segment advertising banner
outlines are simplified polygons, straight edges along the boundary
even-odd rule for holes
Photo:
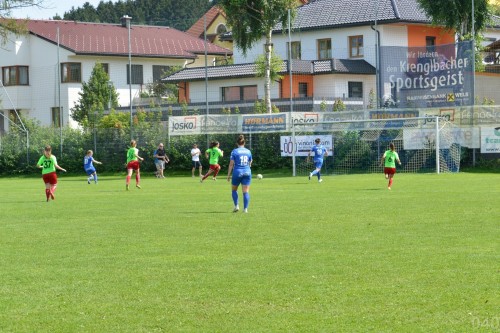
[[[246,133],[273,132],[286,131],[288,126],[286,113],[280,113],[278,114],[264,114],[242,115],[242,131]]]
[[[496,127],[481,127],[481,153],[500,153],[500,126]]]
[[[407,150],[434,149],[436,142],[436,129],[431,129],[407,128],[403,130],[403,141],[404,149]],[[479,148],[479,128],[452,128],[447,135],[440,135],[440,149],[445,149],[450,148],[451,144],[455,143],[461,146],[471,148]]]
[[[383,122],[372,122],[368,125],[371,129],[376,128],[386,129],[395,128],[400,128],[404,126],[404,121],[397,119],[419,117],[419,113],[417,110],[413,111],[399,110],[384,110],[380,111],[369,111],[369,119],[388,120]]]
[[[194,115],[192,116],[181,116],[169,117],[169,132],[171,136],[184,135],[207,134],[207,133],[214,134],[236,133],[241,132],[241,121],[239,115]]]
[[[169,117],[169,134],[174,136],[177,135],[188,135],[201,134],[202,130],[200,121],[199,116],[180,116],[176,117]]]
[[[381,47],[380,54],[381,63],[380,68],[380,79],[385,90],[380,97],[385,106],[402,108],[411,107],[433,107],[470,105],[474,102],[472,96],[474,75],[471,54],[473,53],[471,40],[455,44],[439,45],[428,47],[407,47],[385,46]]]
[[[307,156],[311,149],[315,144],[315,139],[320,138],[322,144],[327,150],[329,156],[333,156],[333,139],[332,135],[311,135],[307,136],[295,136],[295,146],[294,144],[292,136],[280,136],[280,149],[282,157],[292,157],[295,150],[295,156]]]

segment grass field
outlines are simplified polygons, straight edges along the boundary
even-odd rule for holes
[[[388,191],[383,175],[331,176],[320,184],[305,177],[270,177],[253,181],[249,213],[233,213],[230,187],[222,175],[216,183],[208,179],[202,184],[188,176],[160,179],[143,177],[141,190],[125,191],[125,176],[102,176],[98,185],[88,185],[84,177],[60,175],[55,201],[46,202],[41,178],[1,178],[0,229],[0,332],[500,332],[500,174],[461,174],[396,174],[392,191]]]

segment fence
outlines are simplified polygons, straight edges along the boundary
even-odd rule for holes
[[[390,139],[394,141],[400,151],[409,150],[403,135],[410,133],[422,137],[429,136],[436,123],[436,117],[443,119],[452,127],[453,140],[460,148],[460,163],[455,167],[472,165],[497,159],[500,151],[500,106],[478,106],[438,109],[389,109],[336,112],[300,112],[269,114],[206,115],[170,116],[168,120],[136,124],[133,130],[133,136],[137,140],[141,155],[146,158],[142,167],[145,172],[154,171],[153,152],[160,142],[164,142],[171,160],[167,171],[191,170],[190,148],[196,142],[202,151],[207,148],[211,141],[219,141],[227,156],[222,159],[222,166],[227,167],[229,152],[234,148],[237,134],[244,133],[255,157],[254,166],[259,173],[264,173],[268,170],[281,170],[292,175],[294,164],[291,157],[282,156],[284,138],[291,138],[295,127],[296,135],[323,135],[326,131],[317,129],[328,125],[335,145],[335,155],[326,160],[327,172],[338,173],[363,172],[374,172],[374,165]],[[61,165],[70,171],[81,172],[82,159],[88,149],[94,150],[94,157],[104,163],[99,169],[105,172],[122,172],[125,167],[125,153],[131,137],[129,128],[76,130],[66,128],[62,130],[27,124],[28,135],[20,130],[13,129],[7,134],[0,137],[0,166],[3,172],[32,172],[44,146],[50,144]],[[406,128],[395,133],[393,128],[367,132],[363,132],[358,128],[351,128],[358,123],[371,123],[379,121],[389,124],[410,117],[419,118],[420,127]],[[406,168],[407,172],[435,172],[436,159],[431,142],[429,147],[423,150],[420,168]],[[371,154],[365,154],[355,162],[340,162],[345,159],[342,154],[358,154],[369,147]],[[333,124],[351,124],[346,128],[333,129]],[[353,136],[360,138],[350,150],[342,148],[353,144]],[[302,171],[298,167],[295,174],[300,175]],[[445,169],[455,169],[446,165]],[[306,124],[299,130],[300,124]]]

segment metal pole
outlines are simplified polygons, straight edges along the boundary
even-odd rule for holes
[[[288,35],[289,45],[288,49],[289,57],[289,70],[290,98],[290,112],[293,112],[293,89],[292,82],[293,84],[292,71],[292,63],[291,44],[292,44],[291,37],[291,9],[288,9]]]
[[[206,13],[204,16],[204,48],[205,54],[204,52],[205,58],[205,93],[206,107],[205,124],[205,128],[207,136],[207,148],[209,144],[208,130],[207,132],[209,110],[208,99],[208,58],[207,45],[207,30]]]
[[[94,134],[94,153],[97,153],[96,144],[97,140],[96,139],[96,132],[97,128],[96,127],[97,115],[97,111],[94,111],[94,120],[93,124],[94,126],[93,130]]]
[[[127,15],[123,17],[126,21],[127,28],[128,32],[128,51],[129,73],[129,101],[130,123],[130,131],[131,141],[133,138],[133,117],[132,96],[132,70],[131,49],[131,20],[132,18]]]
[[[60,65],[61,67],[60,60],[60,31],[58,26],[57,28],[57,70],[58,76],[57,80],[58,84],[58,102],[59,114],[60,120],[59,118],[60,138],[60,158],[62,158],[63,150],[63,129],[62,131],[63,123],[63,115],[61,103],[61,84]]]
[[[440,151],[439,128],[439,117],[436,117],[436,121],[435,132],[436,130],[435,136],[436,162],[436,171],[438,175],[440,172]]]
[[[474,118],[473,113],[474,115],[475,99],[475,50],[476,52],[475,45],[475,4],[474,0],[471,0],[472,7],[471,18],[472,22],[471,23],[472,47],[472,87],[471,97],[472,99],[471,110],[472,122]],[[473,149],[473,166],[475,166],[476,162],[475,149]]]
[[[374,26],[375,34],[375,48],[376,80],[376,109],[379,109],[381,105],[380,99],[382,98],[382,89],[380,81],[380,63],[379,65],[380,60],[379,49],[380,49],[379,40],[379,33],[377,24],[378,16],[379,0],[376,1],[375,16]]]

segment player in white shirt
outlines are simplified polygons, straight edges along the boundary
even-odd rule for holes
[[[202,177],[202,165],[200,161],[200,158],[201,152],[197,145],[198,144],[193,144],[193,148],[191,149],[192,163],[192,176],[194,179],[195,175],[195,169],[198,168],[199,172],[199,176]]]

